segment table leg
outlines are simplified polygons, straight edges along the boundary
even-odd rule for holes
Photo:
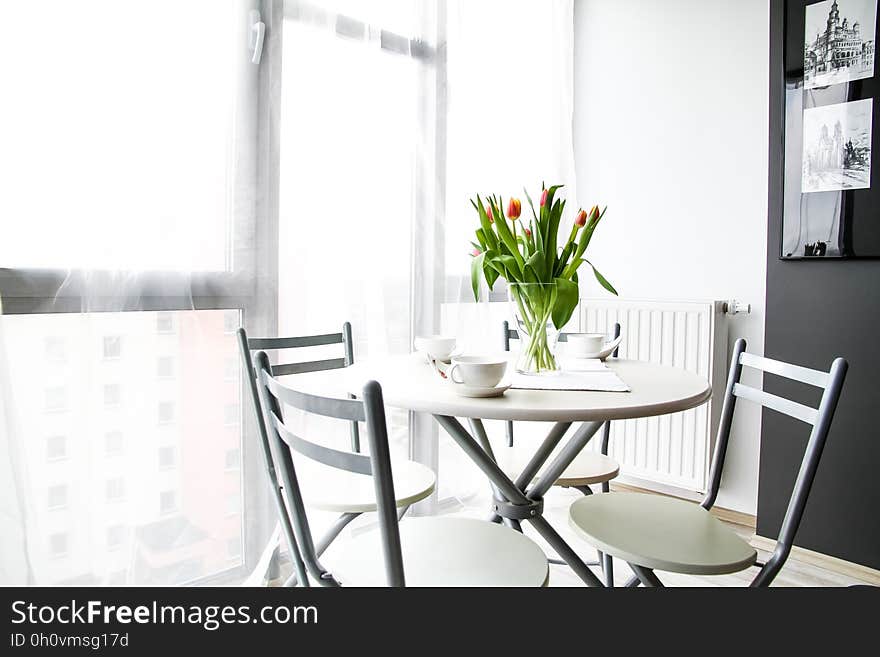
[[[469,418],[468,422],[473,436],[491,459],[497,463],[497,459],[486,432],[484,425],[480,419],[473,418]],[[493,513],[493,517],[489,517],[491,522],[500,522],[511,528],[521,532],[520,524],[515,520],[498,516]],[[490,486],[492,491],[493,499],[497,501],[504,502],[504,498],[497,486],[490,480]]]
[[[604,587],[603,583],[589,568],[584,562],[553,528],[541,514],[529,520],[535,528],[559,555],[586,584],[596,587]]]
[[[529,498],[535,500],[543,497],[565,470],[584,448],[604,422],[584,422],[577,430],[574,435],[542,473],[539,478],[528,490]]]
[[[500,493],[506,500],[515,505],[529,506],[533,503],[522,490],[518,489],[497,464],[480,446],[477,442],[464,428],[457,419],[447,416],[435,415],[436,420],[450,435],[463,450],[498,489]]]
[[[503,504],[497,505],[494,516],[501,517],[504,523],[519,529],[520,520],[528,520],[584,582],[591,586],[603,587],[601,581],[543,517],[543,495],[597,431],[601,423],[584,423],[527,494],[523,489],[548,458],[569,427],[570,423],[557,423],[528,465],[535,470],[521,487],[513,482],[500,468],[492,457],[491,445],[488,450],[479,445],[484,440],[488,443],[482,424],[479,420],[471,421],[471,427],[477,438],[468,433],[457,419],[449,416],[434,415],[438,422],[488,478],[493,487],[493,493],[497,490]],[[545,487],[547,479],[551,483]]]

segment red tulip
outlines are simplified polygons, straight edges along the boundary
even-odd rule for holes
[[[540,201],[540,205],[542,208],[546,204],[548,196],[548,189],[543,189]]]
[[[597,205],[595,205],[591,208],[590,215],[590,221],[592,222],[597,221],[600,213],[599,214],[599,209]]]
[[[524,233],[526,237],[531,237],[532,233],[530,229],[528,228],[524,228]]]
[[[471,255],[475,257],[480,255],[481,254],[481,250],[474,248]]]
[[[494,222],[494,218],[491,206],[488,206],[486,210],[487,217],[489,222],[492,223]]]
[[[521,201],[515,198],[511,198],[508,206],[507,213],[509,220],[515,220],[520,217],[521,211]]]
[[[578,227],[582,227],[586,224],[587,218],[587,213],[581,209],[576,216],[574,223]]]

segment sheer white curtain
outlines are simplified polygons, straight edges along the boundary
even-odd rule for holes
[[[359,2],[285,2],[280,200],[279,285],[280,332],[288,335],[337,330],[344,320],[353,322],[357,359],[410,352],[414,334],[445,331],[459,336],[465,350],[500,349],[500,323],[507,315],[506,304],[474,304],[469,282],[470,246],[476,222],[468,199],[479,193],[523,197],[523,186],[538,195],[542,181],[565,184],[568,198],[574,198],[574,167],[571,134],[572,106],[572,2],[487,1]],[[440,471],[441,499],[468,496],[476,489],[474,474],[459,450],[442,437],[439,462],[435,448],[436,428],[423,418],[414,418],[414,455],[425,458]],[[392,419],[398,454],[405,454],[408,422],[405,414],[395,413]]]
[[[409,352],[415,333],[455,332],[467,349],[496,349],[507,304],[475,304],[470,297],[468,247],[475,221],[467,199],[479,192],[516,196],[550,182],[574,184],[571,145],[571,0],[546,2],[191,0],[45,0],[39,3],[0,3],[0,75],[7,100],[0,109],[0,221],[0,298],[0,569],[0,583],[177,583],[239,580],[253,568],[274,525],[247,403],[242,400],[234,330],[242,322],[255,333],[303,334],[338,330],[344,320],[354,324],[357,359]],[[441,499],[462,499],[485,487],[456,449],[440,438]],[[412,427],[414,455],[437,461],[436,427],[396,412],[391,417],[395,452],[406,456]],[[248,12],[259,5],[270,28],[260,68],[249,63]]]
[[[444,330],[457,335],[466,351],[499,351],[501,347],[501,322],[510,317],[501,282],[496,285],[498,302],[473,304],[469,278],[470,246],[477,223],[469,199],[478,193],[521,198],[525,215],[529,215],[523,188],[537,201],[542,183],[566,185],[560,192],[574,206],[577,202],[572,134],[573,98],[573,4],[571,0],[532,2],[527,0],[471,2],[462,0],[448,2],[447,43],[448,60],[445,234],[444,264],[450,283],[443,310]],[[440,445],[441,498],[450,496],[483,511],[482,498],[488,494],[484,477],[450,439],[441,434]],[[516,430],[520,439],[531,440],[546,429],[542,426],[519,423]],[[486,422],[489,437],[502,448],[504,426],[499,422]],[[482,299],[489,297],[483,282]]]
[[[243,317],[257,321],[253,290],[259,278],[253,252],[240,246],[254,242],[255,68],[248,61],[246,13],[255,3],[242,0],[44,0],[38,3],[0,3],[0,75],[6,100],[0,110],[0,222],[0,294],[5,314],[0,317],[0,583],[168,584],[239,577],[254,549],[272,528],[262,503],[243,484],[248,476],[243,441],[248,415],[243,416],[234,332]]]

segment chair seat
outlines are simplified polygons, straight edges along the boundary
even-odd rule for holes
[[[578,486],[602,483],[613,479],[619,474],[619,465],[616,460],[600,453],[589,450],[582,450],[556,481],[554,485],[563,486]],[[529,461],[533,453],[516,447],[506,447],[496,450],[495,454],[500,466],[511,479],[515,479]]]
[[[399,525],[406,586],[430,587],[538,587],[547,585],[549,572],[547,559],[542,551],[531,539],[507,527],[476,519],[438,517],[403,518]],[[381,539],[378,531],[370,531],[351,540],[336,542],[322,561],[345,586],[383,586],[387,584]]]
[[[757,553],[751,546],[699,505],[682,500],[651,494],[613,492],[593,495],[578,500],[571,505],[569,514],[570,524],[577,533],[599,550],[628,562],[654,569],[680,573],[703,575],[731,573],[746,569],[756,561]]]
[[[306,506],[318,510],[351,513],[371,512],[377,510],[374,479],[370,476],[350,472],[315,463],[311,463],[297,471]],[[405,507],[428,497],[434,490],[436,478],[434,472],[429,468],[415,461],[394,461],[392,467],[396,506]]]

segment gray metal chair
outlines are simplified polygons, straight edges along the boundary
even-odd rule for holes
[[[525,536],[508,528],[479,520],[448,518],[417,518],[398,523],[398,503],[390,456],[382,392],[378,383],[370,380],[363,389],[362,400],[329,398],[298,391],[281,383],[274,375],[266,352],[256,354],[256,371],[261,408],[285,503],[283,507],[301,552],[302,563],[296,564],[299,581],[307,582],[306,572],[323,586],[339,586],[343,583],[403,585],[441,586],[483,585],[488,586],[540,586],[546,584],[549,570],[546,559],[538,546]],[[295,460],[305,458],[370,482],[377,502],[379,529],[346,542],[346,550],[335,556],[333,572],[321,565],[321,547],[315,545],[306,513],[306,505]],[[365,422],[370,455],[332,449],[296,435],[285,422],[281,408],[291,407],[310,414],[354,422]]]
[[[351,325],[346,322],[341,333],[294,337],[266,338],[249,338],[243,328],[238,330],[239,349],[247,375],[251,399],[256,418],[261,449],[282,531],[286,539],[295,573],[285,584],[308,583],[299,576],[302,560],[292,524],[283,503],[283,486],[278,475],[279,461],[277,455],[273,456],[270,444],[270,433],[267,429],[260,407],[257,381],[251,352],[257,350],[284,350],[323,345],[342,344],[344,348],[344,357],[304,362],[282,363],[272,366],[272,373],[277,376],[315,372],[346,367],[353,363]],[[377,506],[372,483],[346,472],[327,469],[319,470],[311,475],[321,479],[322,486],[314,488],[314,494],[307,500],[310,508],[342,514],[318,543],[318,555],[322,554],[348,524],[362,513],[376,511]],[[412,461],[401,464],[396,471],[398,497],[396,501],[402,515],[414,503],[429,496],[434,490],[435,476],[432,470]],[[355,453],[361,451],[358,421],[350,421],[351,450]]]
[[[846,360],[838,357],[833,361],[829,373],[794,365],[747,353],[745,340],[739,338],[734,347],[710,474],[709,490],[700,505],[677,499],[650,494],[620,493],[593,496],[576,501],[570,508],[570,522],[575,531],[598,549],[628,562],[636,575],[627,585],[663,586],[653,569],[682,573],[706,575],[736,572],[757,565],[760,569],[750,586],[767,586],[773,581],[788,557],[804,511],[838,401],[848,366]],[[756,550],[708,512],[718,495],[736,402],[739,397],[809,424],[812,428],[774,552],[766,563],[758,563]],[[749,367],[823,389],[823,394],[817,409],[740,383],[742,367]]]
[[[555,482],[556,486],[575,489],[586,495],[592,495],[591,485],[601,484],[602,493],[610,490],[609,482],[619,474],[619,463],[608,455],[610,432],[610,422],[606,422],[602,428],[601,446],[599,454],[589,450],[583,450]],[[602,567],[607,585],[613,586],[613,562],[610,556],[599,551],[599,563]],[[510,352],[510,341],[520,339],[517,330],[511,328],[506,320],[503,323],[503,349]],[[528,460],[514,458],[512,463],[505,467],[505,456],[503,452],[498,456],[503,469],[515,474]],[[514,444],[513,422],[509,420],[506,424],[506,433],[509,448],[513,448]],[[620,336],[621,328],[619,323],[614,324],[613,340]],[[559,334],[559,342],[567,342],[567,334]],[[612,353],[612,357],[618,357],[619,345]],[[556,559],[550,561],[556,564]]]

